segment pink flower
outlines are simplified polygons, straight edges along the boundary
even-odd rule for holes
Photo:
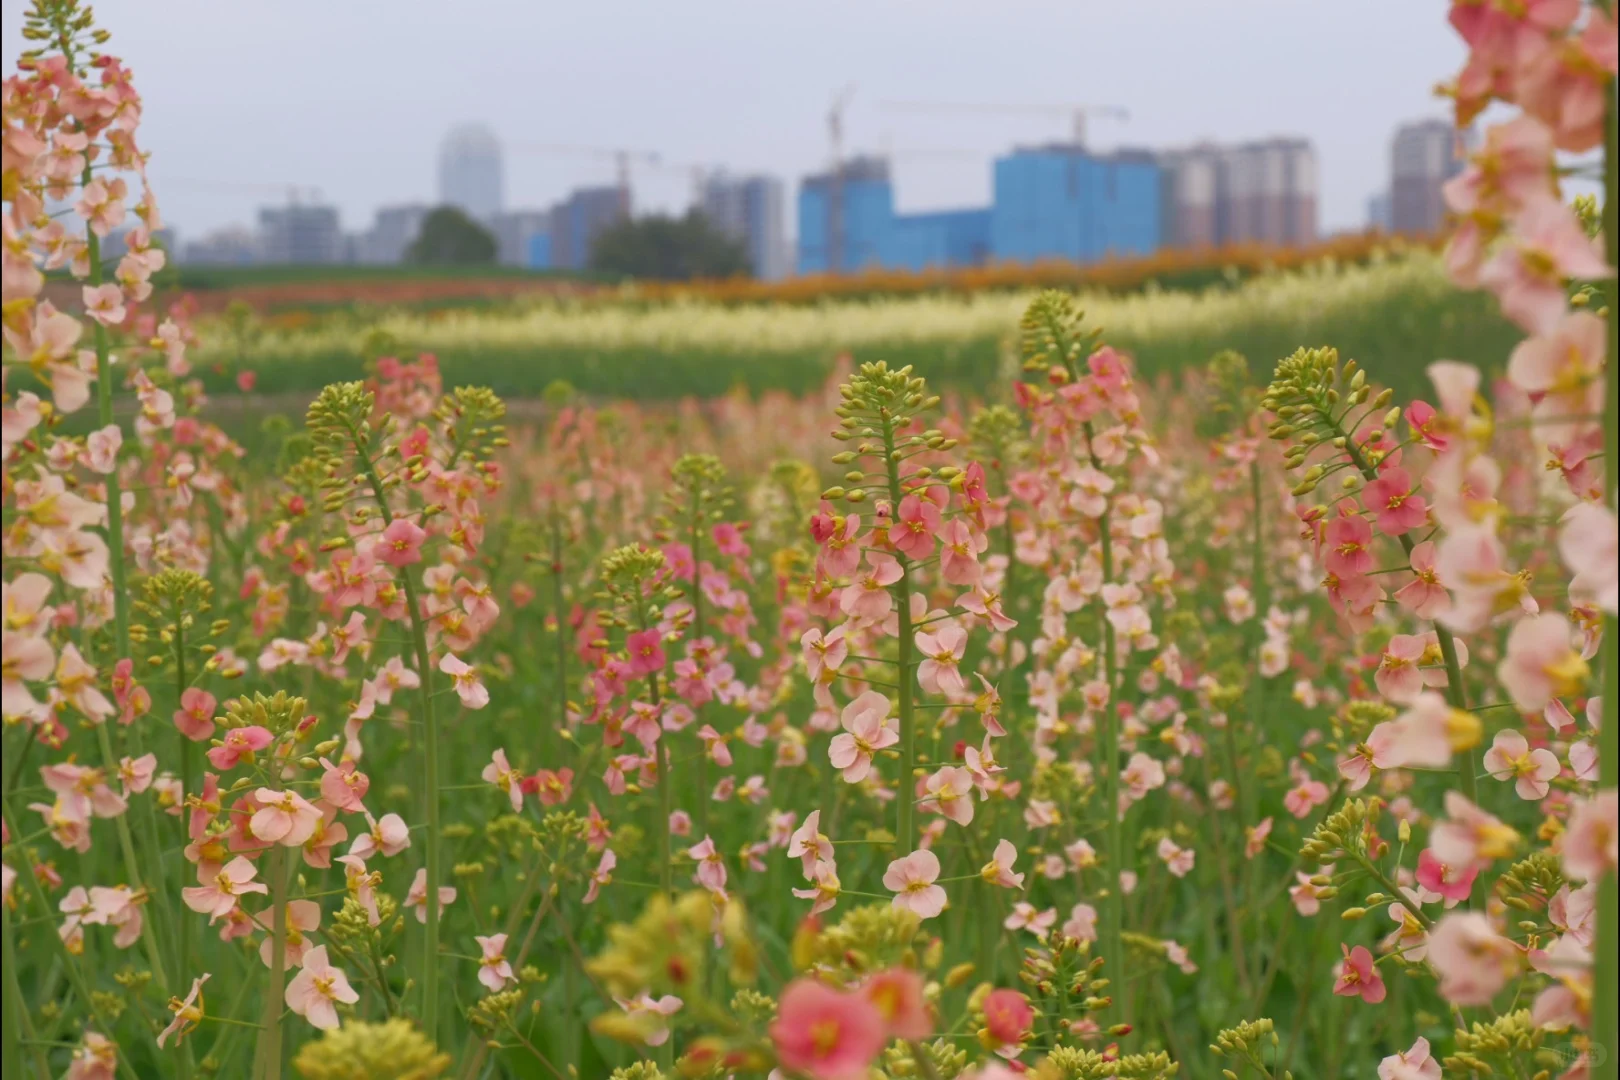
[[[930,850],[922,849],[890,862],[883,878],[883,885],[896,894],[891,906],[908,909],[923,919],[935,917],[944,909],[947,899],[945,890],[934,883],[940,872],[939,860]]]
[[[711,837],[706,835],[700,843],[687,849],[687,855],[697,862],[694,880],[710,892],[722,892],[726,884],[727,874],[723,857],[719,854]]]
[[[1379,691],[1387,700],[1399,704],[1406,704],[1416,699],[1423,689],[1423,675],[1419,668],[1427,647],[1421,636],[1398,634],[1392,636],[1383,654],[1374,678]]]
[[[982,535],[976,536],[965,521],[957,517],[946,524],[940,535],[941,549],[940,570],[943,580],[951,584],[961,586],[975,586],[980,582],[983,571],[978,556],[988,542]]]
[[[1577,804],[1571,813],[1562,843],[1562,864],[1566,874],[1579,880],[1598,881],[1606,874],[1613,874],[1620,863],[1620,795],[1612,788]]]
[[[1460,1006],[1487,1006],[1519,967],[1520,954],[1518,946],[1497,932],[1486,915],[1474,912],[1448,914],[1433,927],[1429,935],[1428,961],[1440,978],[1439,992],[1447,1001]]]
[[[1340,996],[1359,996],[1369,1004],[1377,1004],[1384,1000],[1387,990],[1381,974],[1378,970],[1371,954],[1364,946],[1356,946],[1353,950],[1347,945],[1341,945],[1344,957],[1337,973],[1333,992]]]
[[[879,750],[896,744],[899,740],[899,734],[887,725],[890,702],[881,692],[869,690],[859,695],[842,710],[840,722],[845,732],[834,737],[829,744],[829,763],[842,771],[845,782],[858,783],[869,775],[874,754]]]
[[[1450,602],[1449,595],[1439,581],[1435,569],[1435,548],[1432,541],[1424,541],[1414,546],[1408,559],[1415,578],[1394,593],[1396,601],[1419,618],[1432,619],[1444,613]]]
[[[303,1016],[314,1027],[324,1030],[336,1028],[340,1023],[336,1009],[336,1003],[354,1004],[359,998],[358,993],[351,987],[343,971],[331,965],[328,960],[326,946],[322,945],[312,949],[305,955],[302,970],[287,984],[284,994],[285,1003],[292,1012]]]
[[[598,896],[601,887],[611,883],[612,877],[612,871],[616,868],[617,858],[614,852],[610,849],[606,849],[602,853],[597,866],[591,873],[587,892],[582,902],[586,904],[594,903]]]
[[[1378,529],[1389,536],[1400,536],[1411,530],[1422,527],[1427,521],[1427,507],[1424,499],[1414,493],[1414,484],[1406,470],[1397,466],[1386,469],[1364,487],[1362,497],[1363,505],[1374,515]]]
[[[994,851],[992,860],[981,869],[980,875],[983,880],[1006,888],[1019,889],[1023,887],[1024,874],[1012,872],[1017,856],[1017,849],[1009,840],[1000,839]]]
[[[354,760],[344,760],[339,766],[334,766],[323,756],[318,762],[324,769],[319,790],[323,798],[339,810],[350,813],[358,813],[364,809],[362,800],[369,789],[369,779],[366,774],[359,772]]]
[[[1585,661],[1572,646],[1573,630],[1566,617],[1556,614],[1545,614],[1522,619],[1513,628],[1508,639],[1505,657],[1497,668],[1498,678],[1522,713],[1541,712],[1553,698],[1577,694],[1585,685],[1589,670]]]
[[[790,983],[780,997],[777,1016],[768,1029],[782,1067],[818,1080],[865,1080],[870,1066],[888,1040],[884,1016],[863,994],[842,991],[810,978],[799,978]]]
[[[258,788],[252,797],[262,806],[252,816],[250,825],[253,834],[258,840],[271,844],[278,843],[290,847],[298,847],[310,839],[322,818],[321,811],[295,792]]]
[[[915,634],[915,645],[923,657],[917,668],[917,676],[920,687],[927,692],[955,698],[966,694],[966,685],[957,667],[964,654],[967,642],[967,632],[956,625],[945,625],[935,632],[922,631]]]
[[[819,832],[820,809],[811,812],[797,830],[791,834],[786,854],[791,858],[801,858],[804,876],[811,877],[818,862],[823,861],[831,862],[834,857],[834,849],[828,837]]]
[[[382,561],[397,568],[420,562],[422,558],[421,549],[427,535],[425,530],[406,518],[396,518],[382,532],[380,541],[376,547],[377,557]]]
[[[1313,807],[1325,803],[1331,795],[1327,785],[1319,781],[1307,778],[1303,780],[1285,794],[1284,799],[1285,808],[1297,818],[1303,819],[1310,813]]]
[[[1094,907],[1088,904],[1080,903],[1071,908],[1070,916],[1060,929],[1065,936],[1084,942],[1097,940],[1097,924],[1098,914]]]
[[[252,882],[257,873],[254,866],[246,857],[238,856],[222,867],[216,864],[205,863],[198,866],[199,886],[184,888],[181,893],[187,906],[198,913],[210,915],[211,922],[227,915],[237,906],[239,897],[251,893],[265,894],[269,892],[267,884]]]
[[[1245,858],[1253,859],[1264,850],[1273,827],[1273,818],[1268,816],[1255,826],[1246,828]]]
[[[1552,334],[1567,310],[1566,279],[1604,279],[1614,272],[1604,262],[1595,241],[1587,237],[1572,210],[1551,194],[1531,201],[1517,216],[1507,242],[1481,269],[1479,279],[1482,285],[1496,295],[1505,315],[1532,334]]]
[[[1184,877],[1194,868],[1195,852],[1191,849],[1182,848],[1167,836],[1160,839],[1157,851],[1158,856],[1165,864],[1170,873],[1177,877]]]
[[[1587,598],[1601,610],[1613,615],[1620,611],[1620,523],[1614,511],[1599,503],[1581,502],[1564,513],[1557,546],[1564,563],[1575,575],[1570,584],[1571,598]]]
[[[1018,1046],[1032,1030],[1034,1022],[1034,1011],[1025,995],[1014,990],[1003,988],[996,988],[987,995],[982,1006],[985,1019],[986,1042],[994,1049]]]
[[[500,933],[488,936],[474,936],[481,949],[481,955],[478,979],[491,993],[499,992],[507,985],[517,981],[510,964],[505,958],[504,951],[507,941],[507,934]]]
[[[439,662],[439,670],[452,678],[454,689],[465,708],[476,710],[481,709],[488,705],[490,700],[489,692],[480,680],[477,667],[466,663],[453,654],[447,653]]]
[[[931,502],[914,494],[904,496],[901,500],[896,521],[889,529],[889,537],[894,548],[914,560],[926,559],[933,552],[935,536],[942,526],[942,519],[939,509]]]
[[[1005,917],[1002,924],[1005,929],[1012,930],[1027,929],[1037,937],[1044,939],[1046,933],[1056,921],[1057,917],[1056,909],[1050,908],[1041,911],[1027,901],[1019,901],[1014,904],[1012,912]]]
[[[172,998],[167,1007],[175,1016],[157,1037],[156,1044],[161,1049],[170,1037],[174,1038],[176,1047],[181,1044],[185,1036],[203,1020],[205,1015],[201,992],[202,986],[211,978],[209,973],[195,978],[185,999]]]
[[[882,620],[891,612],[894,603],[887,587],[899,581],[903,572],[897,560],[876,552],[869,553],[867,571],[842,590],[840,606],[845,615],[871,622]]]
[[[1325,533],[1325,546],[1322,561],[1325,570],[1342,578],[1364,575],[1377,568],[1369,545],[1372,539],[1372,528],[1365,519],[1353,514],[1337,517],[1328,523]]]
[[[185,690],[181,695],[180,706],[174,714],[173,720],[176,728],[187,738],[199,742],[208,740],[216,729],[213,718],[217,702],[213,695],[201,689],[193,687]]]
[[[118,284],[108,283],[98,286],[83,286],[83,297],[86,313],[92,319],[104,326],[115,326],[125,320],[126,312],[123,293]]]
[[[498,748],[493,752],[491,762],[483,768],[481,777],[484,781],[495,785],[508,796],[513,813],[520,813],[523,805],[523,787],[521,774],[511,768],[503,748]]]
[[[253,762],[255,752],[269,746],[274,737],[267,729],[257,725],[251,725],[246,727],[229,729],[220,745],[210,748],[206,755],[211,764],[222,772],[233,768],[242,761]]]
[[[1524,735],[1516,731],[1504,730],[1497,733],[1491,749],[1484,755],[1483,762],[1487,771],[1497,780],[1514,780],[1519,798],[1532,801],[1545,798],[1550,788],[1550,781],[1561,773],[1561,765],[1556,755],[1544,748],[1531,750]]]
[[[648,1028],[642,1039],[645,1045],[655,1047],[666,1043],[671,1033],[667,1018],[682,1008],[684,1003],[678,996],[666,995],[656,1000],[645,992],[632,999],[626,1000],[615,997],[615,1001],[627,1016],[641,1020]]]
[[[405,901],[405,906],[414,910],[418,922],[425,924],[427,920],[427,902],[426,867],[418,869]],[[442,913],[445,906],[455,901],[458,890],[452,886],[440,885],[437,890],[438,896],[438,912],[442,921]]]
[[[1426,1038],[1418,1037],[1410,1049],[1384,1058],[1378,1067],[1378,1080],[1442,1080],[1441,1064],[1430,1056],[1430,1047]]]
[[[1606,350],[1606,322],[1590,312],[1565,313],[1551,331],[1544,335],[1527,338],[1513,349],[1507,373],[1513,384],[1536,400],[1532,413],[1543,436],[1563,441],[1594,425],[1595,421],[1573,418],[1601,414],[1603,393],[1602,375]]]
[[[379,852],[388,858],[411,846],[409,828],[397,813],[386,814],[379,820],[372,819],[368,812],[367,819],[369,827],[368,831],[360,834],[350,848],[350,855],[363,859],[369,858]]]
[[[944,766],[928,777],[925,783],[926,797],[919,803],[919,808],[925,811],[939,814],[961,825],[969,825],[974,815],[974,803],[971,797],[974,787],[973,774],[965,768],[953,766]]]
[[[662,646],[662,635],[656,628],[628,634],[626,641],[626,648],[629,665],[629,672],[632,677],[646,676],[663,670],[666,662],[666,656]]]
[[[1606,101],[1613,96],[1612,80],[1617,66],[1616,28],[1612,18],[1601,8],[1593,7],[1580,34],[1565,37],[1526,56],[1517,74],[1517,99],[1526,112],[1544,122],[1553,130],[1557,148],[1570,152],[1582,152],[1602,143]]]
[[[1428,848],[1419,853],[1415,879],[1421,887],[1444,898],[1449,907],[1469,897],[1480,868],[1476,865],[1459,868],[1444,863]]]
[[[807,875],[813,887],[809,889],[792,889],[792,894],[799,899],[812,899],[814,902],[809,914],[815,916],[834,907],[841,890],[841,884],[838,878],[835,864],[830,860],[818,861]]]
[[[842,624],[824,636],[820,628],[812,628],[806,631],[800,639],[809,679],[813,683],[819,682],[824,671],[837,671],[848,655],[848,644],[845,635],[846,627]]]
[[[1447,820],[1436,823],[1430,833],[1429,849],[1440,862],[1454,867],[1476,867],[1481,862],[1510,856],[1518,844],[1518,834],[1494,816],[1480,808],[1458,792],[1448,791],[1444,799]]]
[[[321,921],[320,905],[310,900],[298,899],[287,902],[284,918],[284,964],[288,967],[299,965],[312,947],[307,934],[318,929]],[[253,916],[254,925],[268,933],[260,945],[260,957],[266,967],[273,967],[275,912],[273,906]]]
[[[888,1039],[924,1040],[934,1032],[934,1024],[924,998],[924,978],[917,972],[901,966],[873,974],[862,983],[858,991],[878,1013],[886,1026]]]

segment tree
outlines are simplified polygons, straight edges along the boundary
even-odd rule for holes
[[[720,231],[701,213],[693,209],[682,217],[655,215],[619,222],[599,234],[591,249],[590,268],[600,272],[654,280],[686,280],[694,278],[719,278],[750,275],[751,267],[745,245]]]
[[[496,262],[497,242],[491,233],[456,207],[446,205],[436,208],[424,218],[419,235],[407,250],[405,258],[408,263],[430,265],[486,265]]]

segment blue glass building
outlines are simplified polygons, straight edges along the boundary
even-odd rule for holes
[[[1018,150],[995,161],[989,244],[997,261],[1026,262],[1044,259],[1061,259],[1084,264],[1115,256],[1150,254],[1162,245],[1161,169],[1151,154],[1140,151],[1122,151],[1098,156],[1076,146],[1059,144]]]
[[[975,265],[987,262],[1029,262],[1051,258],[1086,264],[1110,257],[1149,254],[1164,245],[1162,171],[1152,153],[1126,150],[1098,156],[1076,145],[1055,145],[1020,149],[994,162],[993,203],[989,208],[897,215],[886,161],[861,157],[847,164],[837,181],[827,173],[805,179],[798,198],[798,273],[854,272],[874,268],[919,270]],[[832,192],[842,190],[841,204]]]

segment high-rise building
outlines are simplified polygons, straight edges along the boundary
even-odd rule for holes
[[[249,230],[239,226],[233,226],[206,234],[198,239],[190,241],[184,246],[182,263],[198,265],[249,265],[259,261],[260,251],[259,237]]]
[[[990,258],[991,212],[987,207],[894,216],[884,248],[883,266],[890,268],[906,269],[915,271],[982,264]]]
[[[550,211],[550,238],[547,268],[576,270],[585,268],[589,263],[593,244],[601,232],[624,218],[626,211],[624,191],[616,185],[576,190],[563,202]],[[530,250],[532,263],[536,247],[531,243]]]
[[[513,210],[496,213],[486,223],[497,241],[497,262],[503,266],[525,267],[531,264],[531,240],[536,235],[551,230],[551,212],[540,210]]]
[[[503,208],[504,175],[500,144],[494,134],[483,125],[464,125],[451,130],[441,145],[439,159],[439,198],[441,203],[457,207],[474,219],[487,222]]]
[[[847,162],[838,171],[805,177],[798,194],[798,272],[802,274],[851,272],[883,266],[883,255],[894,216],[892,187],[887,161],[872,157],[858,157]]]
[[[1389,194],[1389,228],[1394,233],[1428,234],[1438,232],[1444,223],[1446,211],[1441,189],[1445,181],[1458,174],[1466,164],[1467,133],[1460,134],[1448,121],[1432,119],[1402,125],[1396,130],[1391,147],[1391,180]]]
[[[356,262],[373,265],[392,265],[402,263],[410,246],[419,235],[423,222],[432,209],[427,204],[414,203],[380,207],[376,212],[374,223],[370,229],[356,239]]]
[[[261,208],[259,212],[259,246],[263,262],[273,264],[315,265],[342,262],[344,257],[344,245],[337,208],[329,206],[305,205],[294,203],[286,206]]]
[[[993,204],[990,210],[990,249],[997,260],[1028,262],[1044,259],[1062,259],[1078,263],[1094,262],[1111,256],[1144,255],[1156,250],[1162,243],[1162,171],[1154,155],[1145,151],[1124,149],[1100,156],[1074,143],[1021,148],[994,162]]]
[[[1391,228],[1391,206],[1389,192],[1379,192],[1370,197],[1367,201],[1367,225],[1369,229],[1381,232],[1389,232]]]
[[[1314,148],[1303,139],[1281,138],[1226,147],[1207,143],[1159,155],[1166,171],[1165,246],[1181,248],[1211,247],[1229,244],[1256,243],[1281,246],[1302,246],[1314,241],[1317,234],[1317,168]]]
[[[764,280],[774,280],[787,275],[789,259],[784,226],[783,185],[777,178],[765,176],[734,178],[721,173],[706,178],[701,189],[700,210],[718,229],[745,245],[755,277]]]

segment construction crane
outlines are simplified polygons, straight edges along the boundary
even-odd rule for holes
[[[1067,116],[1071,120],[1073,142],[1078,147],[1085,147],[1088,117],[1094,116],[1129,121],[1129,111],[1118,105],[1074,103],[1062,104],[1020,104],[956,102],[887,101],[882,106],[890,110],[916,112],[968,112],[1014,114],[1037,114]]]
[[[518,142],[506,144],[506,148],[518,153],[589,156],[614,162],[617,186],[620,198],[620,212],[625,218],[631,215],[631,191],[630,176],[632,163],[648,166],[657,167],[664,164],[662,155],[655,151],[571,145],[564,145]]]
[[[843,151],[844,115],[856,90],[856,84],[848,83],[833,96],[826,118],[829,139],[831,188],[828,200],[828,239],[827,270],[836,274],[841,267],[843,256]]]

